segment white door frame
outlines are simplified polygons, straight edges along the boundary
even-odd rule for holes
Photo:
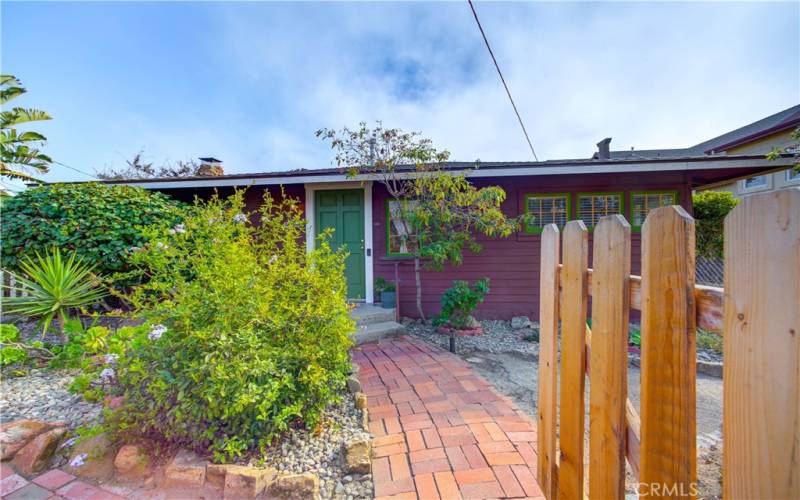
[[[306,232],[306,248],[309,253],[315,248],[315,191],[324,190],[363,189],[364,193],[364,239],[365,243],[364,252],[365,278],[365,301],[369,304],[373,303],[374,290],[373,281],[373,233],[372,210],[372,181],[355,181],[351,182],[321,183],[305,183],[305,210],[307,223]]]

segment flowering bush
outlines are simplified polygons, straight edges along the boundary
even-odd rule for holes
[[[280,203],[265,195],[257,226],[250,224],[251,215],[244,212],[242,191],[225,200],[215,197],[190,208],[181,225],[148,233],[148,243],[132,254],[134,263],[147,271],[150,280],[134,289],[128,300],[146,323],[132,336],[124,353],[98,375],[118,395],[124,395],[124,405],[110,420],[119,432],[143,435],[212,452],[217,460],[229,459],[264,446],[292,425],[317,426],[323,409],[336,399],[349,371],[349,334],[355,329],[346,302],[343,253],[333,251],[323,238],[319,248],[307,254],[303,239],[305,226],[299,202],[284,197]]]

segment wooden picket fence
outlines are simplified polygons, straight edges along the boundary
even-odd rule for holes
[[[5,297],[27,296],[28,295],[25,290],[18,286],[18,284],[12,274],[4,270],[0,270],[0,282],[3,285],[0,289],[0,296]]]
[[[696,327],[715,332],[724,338],[723,489],[725,498],[800,498],[800,227],[800,188],[745,198],[725,220],[725,289],[695,285],[695,221],[679,205],[651,211],[642,228],[642,276],[630,276],[631,237],[629,225],[621,215],[604,217],[593,233],[593,269],[588,267],[588,232],[580,220],[567,223],[562,237],[554,224],[542,232],[540,313],[538,479],[547,498],[580,499],[624,499],[626,461],[637,479],[640,497],[696,497]],[[641,416],[627,397],[627,353],[629,314],[632,309],[641,311]],[[585,377],[590,379],[588,462],[584,456],[585,414]],[[591,329],[586,325],[589,297],[591,301]]]

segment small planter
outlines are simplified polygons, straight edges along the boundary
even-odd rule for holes
[[[396,291],[382,291],[380,295],[382,308],[391,309],[396,307]]]

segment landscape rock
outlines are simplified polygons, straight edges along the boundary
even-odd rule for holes
[[[481,323],[474,317],[470,315],[468,316],[467,317],[465,323],[467,324],[465,325],[467,329],[472,329],[481,327]]]
[[[360,439],[346,443],[343,448],[343,455],[345,463],[345,469],[348,473],[367,474],[371,472],[371,442],[366,439]]]
[[[121,447],[118,452],[114,461],[114,464],[118,473],[127,477],[141,477],[148,473],[150,468],[150,458],[140,446],[129,444]]]
[[[18,472],[23,475],[29,476],[47,469],[50,464],[51,459],[61,441],[66,433],[66,429],[62,427],[58,427],[38,435],[20,450],[15,455],[12,463]]]
[[[356,408],[362,410],[367,408],[367,397],[363,392],[359,392],[355,394],[355,398],[354,399]]]
[[[110,479],[115,471],[114,462],[116,455],[116,447],[106,433],[102,433],[79,442],[74,448],[67,465],[63,468],[66,472],[82,478],[101,482]]]
[[[37,436],[52,429],[55,425],[50,423],[36,420],[18,420],[0,425],[0,460],[5,461],[10,459],[21,449]]]
[[[224,490],[224,499],[251,499],[261,494],[274,478],[276,474],[276,470],[271,468],[259,468],[247,466],[231,465],[225,466]]]
[[[114,410],[118,409],[123,406],[124,402],[124,396],[119,396],[115,397],[107,396],[104,401],[105,406],[110,409]]]
[[[511,329],[517,330],[527,328],[532,328],[533,324],[529,318],[524,316],[516,316],[511,319]]]
[[[278,476],[269,488],[269,493],[277,497],[287,499],[311,499],[315,500],[320,498],[320,490],[319,479],[315,474],[309,473],[295,474]]]
[[[208,462],[189,450],[180,450],[168,465],[165,470],[165,477],[167,486],[179,486],[202,487],[205,481]]]
[[[354,394],[362,391],[362,387],[358,379],[354,376],[350,376],[347,380],[347,386],[349,391]]]

